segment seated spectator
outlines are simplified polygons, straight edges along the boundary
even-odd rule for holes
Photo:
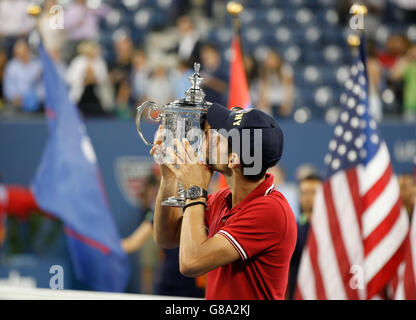
[[[149,100],[153,101],[159,106],[163,106],[172,101],[173,101],[173,92],[171,84],[168,78],[167,68],[161,64],[158,64],[152,71],[148,80],[145,90],[147,96]]]
[[[14,107],[26,111],[35,111],[40,108],[43,95],[43,88],[41,78],[41,66],[40,62],[32,57],[30,49],[26,41],[24,40],[18,40],[15,44],[13,51],[14,58],[7,63],[3,81],[3,93],[7,102],[8,102]]]
[[[291,113],[293,108],[294,90],[294,86],[293,71],[291,67],[283,62],[279,54],[274,51],[270,51],[265,60],[260,66],[259,71],[259,78],[254,90],[258,92],[258,100],[256,104],[258,108],[276,117],[288,117]]]
[[[193,75],[193,70],[190,65],[185,61],[183,60],[178,62],[177,66],[170,72],[169,77],[172,87],[175,100],[179,100],[185,98],[185,93],[191,85],[189,78]]]
[[[375,120],[379,122],[382,120],[383,116],[382,103],[380,95],[381,95],[381,88],[384,83],[383,74],[383,69],[381,64],[377,57],[376,47],[374,41],[368,41],[367,46],[368,57],[367,60],[367,69],[369,81],[369,103],[370,111]]]
[[[394,81],[403,79],[404,83],[403,88],[403,116],[404,120],[409,121],[416,121],[416,44],[413,44],[408,50],[405,56],[399,60],[397,62],[391,69],[390,78]]]
[[[206,95],[205,98],[208,101],[214,103],[218,103],[226,105],[226,98],[228,87],[227,83],[228,81],[228,75],[222,66],[221,56],[218,49],[214,45],[206,44],[201,47],[200,55],[201,53],[201,77],[203,77],[202,87]]]
[[[194,62],[200,61],[200,44],[199,35],[196,31],[192,20],[189,16],[185,15],[177,18],[177,28],[179,32],[179,40],[177,45],[174,49],[179,59],[182,60],[189,61],[193,65]]]
[[[90,8],[86,0],[75,0],[70,3],[64,12],[64,27],[68,40],[65,50],[67,56],[65,57],[68,61],[73,56],[80,42],[87,40],[98,40],[99,36],[99,23],[100,19],[105,17],[110,10],[109,6],[105,4],[101,4],[96,8]]]
[[[2,0],[0,3],[0,39],[4,38],[6,53],[10,58],[12,49],[16,41],[20,38],[26,37],[33,29],[35,25],[35,22],[33,18],[27,14],[27,9],[30,4],[30,0]]]
[[[78,49],[79,55],[73,59],[68,68],[66,77],[70,88],[69,96],[76,103],[85,116],[100,116],[105,115],[107,110],[113,107],[113,103],[112,88],[110,84],[108,72],[106,63],[101,56],[99,44],[88,41],[80,44]]]
[[[0,49],[0,107],[2,104],[4,99],[3,88],[3,82],[6,64],[7,62],[7,56],[5,50],[4,51],[1,47]]]
[[[133,43],[129,37],[125,35],[115,41],[114,45],[116,57],[114,61],[109,64],[109,70],[111,82],[114,88],[116,105],[116,113],[119,118],[129,119],[131,116],[130,100],[131,96],[130,75],[132,64],[132,60],[134,49]]]
[[[134,52],[132,60],[132,68],[133,68],[131,76],[132,92],[133,99],[134,99],[136,104],[140,104],[147,100],[146,89],[149,79],[151,70],[148,64],[146,53],[143,50],[139,49]]]
[[[409,46],[409,41],[405,35],[398,34],[394,34],[389,36],[386,42],[384,51],[378,53],[378,58],[380,62],[384,69],[389,70],[400,58],[404,56]]]

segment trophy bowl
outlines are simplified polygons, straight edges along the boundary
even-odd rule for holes
[[[184,99],[174,101],[160,107],[156,103],[151,101],[147,101],[137,107],[136,121],[136,125],[139,135],[146,145],[153,146],[153,143],[148,141],[144,136],[141,130],[141,119],[146,109],[147,111],[147,118],[155,122],[161,123],[163,127],[165,140],[162,142],[168,146],[173,146],[173,139],[175,138],[181,141],[183,138],[187,138],[197,154],[204,150],[204,128],[207,112],[212,103],[204,100],[205,95],[200,86],[203,80],[199,74],[200,63],[194,63],[194,73],[189,79],[191,83],[191,87],[186,91]],[[162,206],[177,207],[183,207],[185,204],[185,194],[182,186],[178,182],[178,195],[170,197],[162,201]]]

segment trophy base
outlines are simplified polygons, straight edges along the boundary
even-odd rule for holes
[[[174,197],[169,197],[169,198],[163,201],[162,202],[162,206],[167,207],[184,207],[185,203],[185,199]]]

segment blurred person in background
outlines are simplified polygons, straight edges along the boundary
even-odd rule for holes
[[[173,50],[177,55],[179,60],[183,60],[188,61],[192,66],[194,62],[200,62],[200,48],[201,44],[199,35],[195,29],[194,24],[190,16],[184,15],[178,18],[176,23],[177,29],[179,32],[179,39],[177,44]]]
[[[416,200],[416,180],[413,174],[409,173],[407,174],[402,174],[398,176],[399,185],[400,191],[400,195],[402,202],[403,205],[407,212],[409,216],[409,219],[411,219],[414,211],[414,208]]]
[[[297,241],[295,249],[291,259],[290,266],[288,293],[288,298],[293,299],[295,291],[298,270],[303,251],[306,244],[310,225],[313,211],[316,192],[322,186],[322,178],[315,174],[311,174],[302,178],[299,183],[299,201],[301,213],[297,223]]]
[[[256,83],[258,76],[258,67],[257,62],[254,58],[253,56],[244,56],[243,59],[244,66],[247,80],[247,82],[250,92],[250,96],[254,102],[255,101],[257,100],[257,91],[256,93],[254,89],[253,91],[254,84]]]
[[[0,47],[0,110],[4,100],[3,85],[4,78],[6,63],[7,65],[7,57],[6,53],[4,49]]]
[[[115,96],[116,108],[115,110],[118,117],[123,119],[127,119],[131,118],[130,100],[132,91],[130,83],[130,74],[132,67],[132,61],[134,50],[133,42],[129,36],[125,35],[115,40],[114,45],[115,53],[116,55],[115,60],[109,63],[109,73],[111,82],[114,88]]]
[[[258,94],[258,100],[257,102],[258,108],[275,117],[279,117],[283,118],[287,117],[292,113],[294,94],[294,84],[293,69],[289,65],[284,63],[280,55],[275,51],[270,51],[259,68],[259,78],[257,84],[254,89]]]
[[[389,70],[399,59],[405,55],[407,50],[409,46],[409,41],[405,35],[401,34],[391,34],[387,39],[384,50],[378,53],[378,58],[384,69]]]
[[[0,3],[0,41],[3,37],[7,55],[10,57],[12,49],[15,43],[19,38],[23,38],[27,36],[33,29],[35,25],[35,22],[33,18],[27,14],[27,9],[30,4],[30,0],[2,0]]]
[[[136,104],[140,104],[146,100],[147,100],[146,91],[151,71],[150,66],[149,68],[147,56],[145,51],[141,49],[136,49],[133,55],[132,62],[131,84],[132,88],[132,94]]]
[[[81,42],[78,48],[79,55],[73,59],[68,68],[66,78],[70,88],[69,96],[77,104],[79,108],[85,116],[99,116],[106,115],[106,111],[113,106],[113,91],[111,86],[106,63],[101,55],[100,46],[96,43],[91,41]]]
[[[179,271],[179,248],[173,249],[163,249],[161,258],[162,260],[155,276],[150,256],[155,254],[154,246],[150,246],[153,251],[142,252],[142,282],[144,283],[145,293],[152,293],[149,289],[151,283],[154,283],[154,294],[161,295],[193,297],[203,297],[205,291],[198,287],[195,279],[184,277]],[[154,205],[159,187],[160,174],[157,166],[146,179],[139,196],[141,205],[141,210],[144,214],[144,220],[131,235],[123,239],[121,244],[126,253],[130,254],[138,250],[145,250],[145,245],[153,235],[153,221]],[[160,247],[156,253],[160,252]]]
[[[226,105],[226,96],[228,88],[228,75],[222,66],[221,56],[219,51],[217,47],[211,44],[204,44],[201,48],[200,55],[201,53],[201,77],[203,77],[202,87],[206,95],[205,99],[213,103],[217,103],[221,104]]]
[[[193,70],[188,62],[184,60],[180,60],[176,66],[176,67],[172,69],[169,75],[169,79],[172,85],[173,94],[175,100],[183,99],[185,97],[185,93],[188,89],[190,85],[190,81],[189,79],[193,74]]]
[[[394,66],[391,68],[390,77],[394,81],[403,80],[403,119],[406,121],[416,122],[416,44],[412,44],[409,48],[406,53],[406,55],[396,62]]]
[[[42,41],[45,48],[49,51],[60,52],[63,47],[65,43],[65,33],[63,29],[53,28],[51,26],[51,22],[54,16],[51,14],[55,14],[55,12],[50,10],[52,7],[58,4],[56,0],[46,0],[43,5],[43,9],[38,19],[38,27],[39,31],[42,36]]]
[[[15,43],[13,50],[13,58],[7,63],[4,74],[3,83],[3,93],[7,102],[17,109],[28,111],[35,111],[39,109],[44,95],[41,74],[42,74],[41,65],[38,59],[33,58],[29,46],[25,40],[21,39]]]
[[[173,91],[172,86],[168,78],[168,72],[167,67],[160,63],[155,65],[155,66],[150,74],[145,90],[147,96],[149,100],[154,101],[158,106],[163,106],[173,100]]]
[[[80,42],[87,40],[98,40],[99,36],[99,23],[100,19],[105,18],[110,9],[108,5],[99,2],[99,6],[96,8],[89,7],[86,0],[74,0],[64,9],[64,29],[66,32],[68,40],[65,50],[65,58],[68,60],[73,57]]]
[[[369,101],[370,111],[372,115],[377,122],[381,121],[383,117],[383,111],[381,97],[381,89],[384,84],[384,78],[383,69],[381,64],[377,56],[376,43],[370,39],[367,43],[367,70],[369,81]]]
[[[155,262],[159,257],[160,248],[157,247],[152,238],[153,234],[153,220],[154,202],[156,198],[160,176],[153,169],[152,172],[146,177],[138,195],[140,203],[140,210],[143,215],[143,219],[141,223],[132,234],[121,241],[121,245],[124,251],[128,254],[130,254],[140,250],[141,256],[141,281],[143,289],[143,293],[151,294],[153,291],[154,276]]]
[[[273,174],[274,178],[274,184],[277,190],[283,194],[289,203],[295,216],[296,220],[298,220],[299,214],[298,191],[297,185],[287,182],[286,174],[281,165],[277,165],[272,167],[267,171],[272,174]]]

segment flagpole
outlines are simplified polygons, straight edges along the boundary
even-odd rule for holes
[[[237,38],[239,42],[240,51],[242,56],[244,57],[244,52],[241,39],[241,28],[240,15],[241,13],[244,9],[243,5],[239,2],[235,1],[231,1],[229,2],[228,2],[226,7],[227,11],[231,16],[232,17],[233,33]],[[246,78],[247,78],[247,74],[246,74]]]
[[[40,15],[42,12],[42,8],[40,5],[36,4],[31,4],[27,7],[26,11],[28,15],[33,17],[35,21],[35,30],[36,30],[40,40],[42,43],[42,36],[40,26],[40,18],[39,20]]]

